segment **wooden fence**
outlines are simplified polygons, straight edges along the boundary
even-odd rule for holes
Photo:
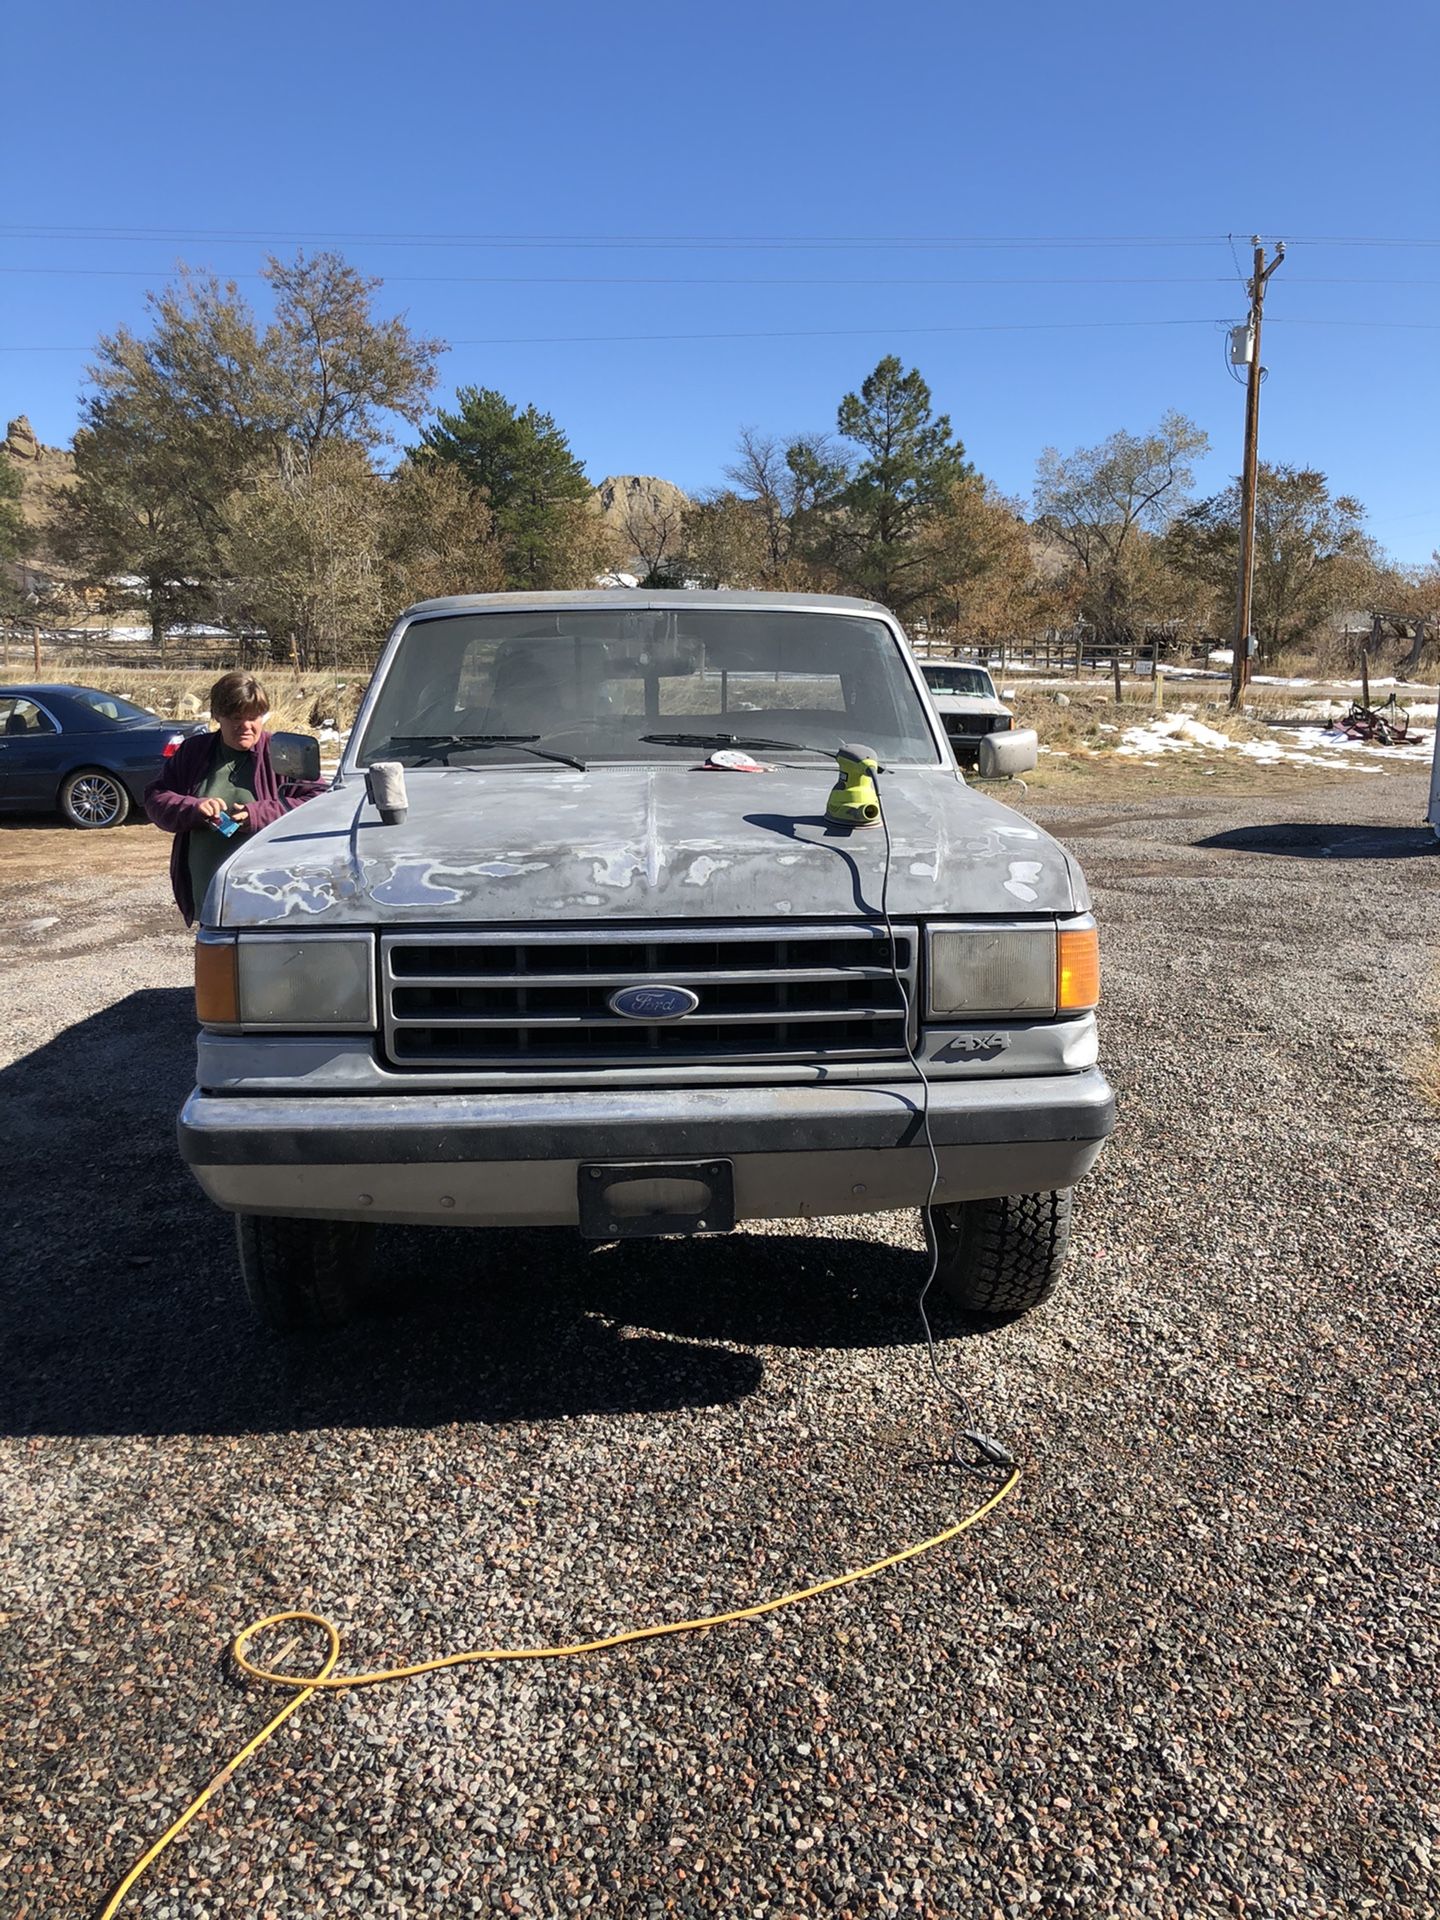
[[[113,670],[218,673],[232,667],[289,664],[273,656],[267,640],[249,636],[172,634],[162,654],[148,633],[129,635],[111,629],[73,628],[15,620],[0,620],[0,672],[12,678],[23,674],[37,679]]]
[[[1116,670],[1152,678],[1158,665],[1205,665],[1210,649],[1222,643],[1206,637],[1180,639],[1170,634],[1152,632],[1121,643],[1100,641],[1086,629],[1049,629],[1039,634],[979,641],[957,634],[911,633],[912,647],[921,658],[960,658],[991,666],[1003,672],[1015,667],[1054,677],[1081,676],[1085,673],[1112,675]]]

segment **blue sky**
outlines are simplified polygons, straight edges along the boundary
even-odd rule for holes
[[[977,464],[1008,493],[1028,494],[1039,449],[1089,443],[1179,407],[1212,435],[1199,484],[1217,490],[1237,467],[1244,396],[1223,365],[1223,330],[1245,307],[1232,249],[1247,269],[1252,231],[1291,243],[1266,305],[1263,454],[1320,468],[1369,508],[1371,530],[1401,559],[1422,560],[1439,541],[1440,170],[1422,91],[1440,68],[1440,8],[1382,0],[1361,12],[1332,0],[1015,6],[735,0],[723,7],[372,0],[82,6],[63,0],[9,17],[3,146],[8,205],[0,245],[0,348],[0,370],[0,409],[28,413],[44,441],[69,439],[88,349],[101,329],[143,320],[143,295],[183,260],[230,275],[256,275],[266,251],[328,241],[387,284],[384,305],[456,344],[442,362],[440,404],[462,383],[488,385],[553,412],[591,474],[657,472],[693,490],[717,483],[742,422],[782,433],[833,426],[837,401],[889,350],[921,369]]]

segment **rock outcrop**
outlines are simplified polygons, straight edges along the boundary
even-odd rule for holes
[[[70,450],[46,446],[38,440],[27,417],[22,414],[9,422],[4,440],[0,444],[0,457],[12,462],[21,479],[21,507],[27,526],[37,532],[44,526],[53,510],[55,491],[74,484],[74,456]]]
[[[3,447],[5,452],[18,460],[38,461],[41,449],[27,416],[21,415],[9,423]]]
[[[21,414],[9,422],[4,440],[0,442],[0,458],[20,477],[20,508],[26,535],[18,557],[9,567],[12,580],[23,592],[46,596],[69,576],[48,558],[46,532],[52,523],[62,491],[75,484],[75,458],[70,450],[46,446],[39,441],[27,417]]]
[[[653,517],[666,514],[683,513],[691,504],[689,496],[673,483],[658,477],[645,475],[619,475],[605,478],[594,491],[602,518],[617,531],[621,531],[627,518],[638,513]]]
[[[623,565],[643,577],[661,570],[680,553],[685,515],[691,504],[689,496],[672,482],[653,476],[619,475],[604,478],[591,497],[601,518],[613,534]]]

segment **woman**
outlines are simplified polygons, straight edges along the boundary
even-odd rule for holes
[[[326,789],[323,782],[297,781],[280,784],[273,769],[264,722],[270,704],[263,686],[252,673],[236,671],[223,675],[210,690],[210,711],[219,731],[184,739],[143,797],[149,819],[174,837],[169,873],[176,901],[187,925],[194,923],[211,879],[242,840]],[[219,824],[223,816],[235,825],[228,834]]]

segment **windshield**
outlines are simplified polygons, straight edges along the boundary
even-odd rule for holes
[[[994,698],[995,690],[989,673],[983,668],[958,664],[925,664],[921,670],[933,693]]]
[[[74,688],[73,693],[76,702],[100,717],[112,721],[122,721],[136,719],[151,720],[155,717],[142,708],[120,697],[87,688]]]
[[[634,609],[617,600],[616,608],[469,613],[420,618],[405,630],[355,755],[362,766],[375,758],[448,765],[545,764],[528,747],[590,761],[607,759],[685,764],[735,740],[763,754],[764,743],[829,753],[845,741],[869,745],[883,761],[937,764],[938,751],[891,629],[875,619],[825,613],[709,608]]]

